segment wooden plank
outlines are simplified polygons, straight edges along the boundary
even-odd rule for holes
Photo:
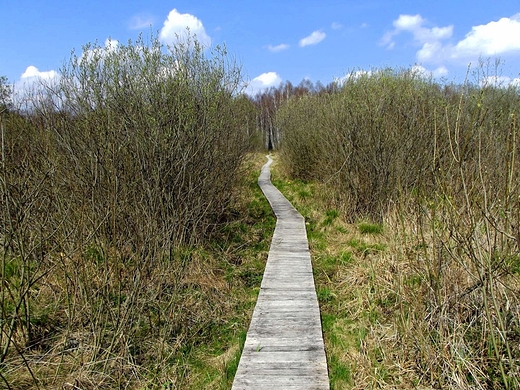
[[[258,182],[277,218],[276,226],[259,294],[233,385],[232,390],[259,389],[311,389],[316,390],[329,389],[329,382],[318,303],[316,293],[304,219],[275,187],[271,184],[269,166],[272,161],[268,156],[269,162],[263,166]]]

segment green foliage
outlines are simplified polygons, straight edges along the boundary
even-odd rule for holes
[[[366,222],[361,222],[358,224],[358,228],[361,234],[382,234],[383,230],[383,226],[382,224],[378,224]]]
[[[4,76],[0,76],[0,114],[1,114],[9,108],[11,103],[12,97],[12,88],[10,84],[9,86],[8,79]]]
[[[166,48],[153,36],[148,43],[143,40],[116,45],[86,44],[81,56],[73,54],[54,83],[43,85],[25,98],[30,110],[2,112],[2,139],[0,185],[0,310],[0,385],[15,388],[62,388],[74,376],[76,387],[117,388],[185,388],[192,385],[189,371],[204,366],[200,348],[214,338],[221,340],[220,350],[234,348],[236,334],[247,327],[247,314],[263,265],[260,245],[246,254],[254,259],[250,262],[242,248],[269,236],[263,227],[254,228],[247,204],[238,202],[243,184],[247,189],[243,163],[253,135],[255,111],[252,102],[240,95],[241,72],[221,47],[207,53],[193,40]],[[212,378],[224,373],[224,362],[207,371]],[[257,217],[267,216],[264,203]]]
[[[520,96],[517,88],[491,85],[492,76],[482,63],[475,84],[441,85],[424,78],[413,70],[376,70],[362,75],[351,73],[335,89],[291,98],[277,111],[276,125],[283,130],[281,158],[290,171],[289,181],[299,179],[321,183],[326,200],[321,210],[337,210],[351,222],[366,220],[373,222],[356,224],[361,235],[346,240],[357,260],[351,268],[364,271],[357,279],[338,269],[328,260],[334,256],[320,256],[316,262],[322,269],[315,274],[328,277],[327,288],[340,275],[353,284],[360,281],[360,298],[354,297],[342,308],[349,312],[351,306],[360,303],[355,315],[376,330],[379,324],[397,334],[395,343],[385,342],[385,334],[379,336],[368,357],[372,371],[368,376],[376,383],[400,384],[394,375],[398,365],[414,368],[405,374],[407,382],[420,386],[446,388],[518,388],[519,324],[515,319],[520,315],[518,260],[520,213],[520,186],[519,134]],[[326,233],[322,240],[341,231],[325,230],[334,219],[326,216],[321,231],[310,218],[309,239],[316,233]],[[398,363],[381,366],[396,350],[403,351],[394,357]],[[389,235],[397,241],[392,245],[380,243]],[[313,245],[314,251],[325,251]],[[358,262],[367,263],[363,269]]]

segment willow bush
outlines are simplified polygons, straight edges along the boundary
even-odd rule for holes
[[[462,85],[441,85],[424,78],[413,70],[385,69],[360,75],[352,72],[335,91],[290,99],[278,112],[277,125],[282,131],[281,157],[295,178],[316,180],[326,184],[329,191],[322,195],[351,222],[366,218],[389,225],[396,241],[395,251],[380,265],[387,264],[390,268],[379,275],[381,285],[388,286],[388,302],[395,302],[390,319],[406,361],[416,371],[416,384],[446,388],[517,388],[520,365],[519,321],[520,307],[519,236],[520,216],[519,163],[518,159],[520,99],[517,87],[502,88],[486,84],[486,79]],[[395,261],[399,261],[399,273],[395,274]]]
[[[91,222],[95,226],[105,219],[103,235],[117,241],[117,234],[138,238],[143,234],[142,220],[152,224],[165,238],[163,242],[193,242],[204,236],[211,228],[216,216],[225,208],[238,165],[247,145],[246,132],[241,130],[240,117],[234,111],[234,95],[240,83],[239,69],[227,63],[224,50],[217,49],[212,58],[205,58],[203,51],[194,41],[169,48],[166,55],[158,42],[154,41],[149,47],[141,42],[115,49],[86,46],[81,58],[74,57],[63,71],[56,93],[64,116],[54,126],[58,154],[65,159],[61,166],[78,169],[66,190],[78,194],[80,203],[89,198],[94,218]]]
[[[206,242],[225,217],[242,160],[248,148],[254,114],[252,106],[237,96],[242,82],[240,69],[221,47],[208,52],[188,36],[184,42],[166,47],[153,37],[148,44],[142,39],[126,44],[86,44],[81,55],[73,54],[54,82],[43,82],[26,97],[25,111],[12,109],[2,115],[1,222],[0,227],[2,274],[0,337],[0,373],[3,384],[10,388],[62,386],[69,382],[83,388],[111,388],[149,381],[154,387],[166,382],[174,386],[180,376],[174,357],[189,344],[206,324],[219,320],[214,315],[216,295],[199,290],[200,299],[195,299],[184,281],[192,261],[202,261],[189,247]]]
[[[424,152],[433,148],[434,138],[435,107],[442,107],[438,102],[441,97],[439,91],[412,71],[395,71],[387,69],[365,74],[358,77],[353,74],[346,78],[339,92],[312,96],[305,99],[294,99],[281,109],[277,117],[278,124],[283,130],[282,156],[294,173],[304,172],[309,176],[328,182],[348,197],[343,203],[348,208],[347,213],[354,219],[361,216],[368,216],[379,220],[389,200],[397,200],[400,191],[413,188],[420,178],[425,185],[429,180],[423,176],[430,174],[426,168],[430,162],[423,160]],[[308,160],[307,154],[298,152],[303,147],[318,158]],[[303,113],[308,107],[313,107],[314,113]]]

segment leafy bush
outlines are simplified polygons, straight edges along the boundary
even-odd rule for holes
[[[313,179],[327,185],[328,208],[331,204],[352,222],[363,218],[385,224],[385,235],[394,234],[397,242],[387,266],[376,277],[396,299],[387,300],[394,311],[392,326],[398,334],[399,347],[417,373],[421,385],[444,387],[518,388],[520,313],[520,279],[517,270],[517,254],[520,247],[520,194],[519,135],[520,96],[516,87],[502,88],[486,84],[486,78],[474,85],[439,85],[412,70],[384,69],[360,75],[352,74],[330,92],[291,98],[278,112],[277,125],[282,131],[281,157],[295,178]],[[395,272],[395,259],[399,260],[400,273]],[[411,287],[405,280],[417,280]]]
[[[18,112],[13,108],[2,115],[2,139],[0,185],[1,290],[0,297],[0,378],[9,388],[62,386],[67,380],[83,388],[116,388],[149,376],[151,383],[178,383],[180,376],[175,358],[181,350],[188,351],[198,333],[201,340],[208,335],[200,330],[218,322],[218,295],[196,279],[212,278],[212,263],[190,247],[206,242],[220,223],[224,223],[243,157],[248,149],[250,129],[246,127],[254,115],[252,105],[237,94],[241,79],[240,69],[228,59],[226,51],[220,47],[208,54],[192,39],[166,48],[154,37],[148,45],[142,39],[123,45],[85,45],[81,57],[73,54],[54,83],[43,83],[26,98],[28,110]],[[45,356],[46,365],[37,356]]]

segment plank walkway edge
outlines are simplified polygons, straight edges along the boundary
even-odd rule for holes
[[[233,383],[232,390],[261,389],[277,390],[281,389],[324,390],[330,388],[318,302],[315,287],[304,219],[271,182],[269,167],[273,160],[268,156],[268,161],[262,168],[258,183],[275,214],[277,221],[257,302],[254,311],[237,371]]]

